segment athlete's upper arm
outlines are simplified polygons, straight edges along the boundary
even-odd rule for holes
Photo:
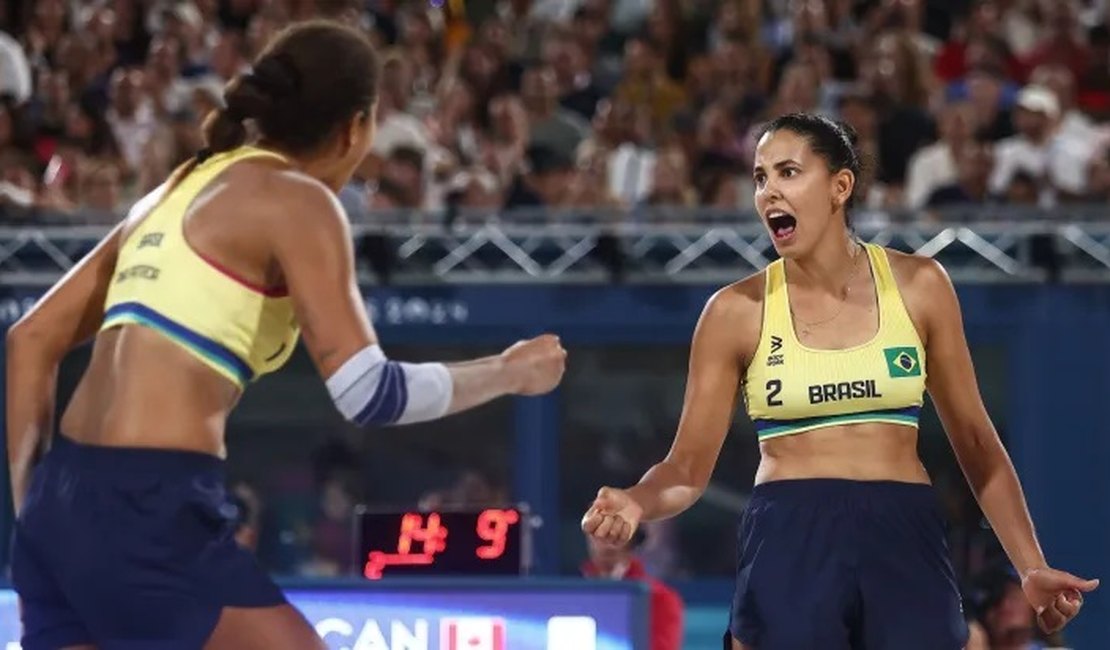
[[[81,260],[34,305],[8,332],[9,337],[34,341],[59,359],[72,349],[95,335],[102,323],[104,306],[116,265],[120,246],[125,234],[146,217],[165,191],[164,183],[136,202],[125,219],[108,233],[89,254]]]
[[[954,287],[944,269],[935,260],[920,260],[914,273],[912,289],[916,302],[921,303],[919,320],[924,323],[927,366],[927,387],[948,434],[955,444],[966,442],[968,436],[994,432],[980,395],[969,349],[965,336],[960,306]]]
[[[356,281],[352,240],[345,213],[335,196],[320,183],[282,173],[271,199],[282,207],[268,219],[267,233],[290,294],[307,349],[322,376],[329,377],[349,358],[362,349],[376,342]]]
[[[105,300],[115,267],[122,225],[115,228],[87,255],[68,272],[15,324],[9,330],[8,337],[33,340],[59,359],[69,351],[94,335],[101,325]]]
[[[666,461],[683,469],[696,485],[703,487],[708,483],[735,411],[741,377],[747,361],[757,342],[761,302],[734,285],[717,292],[706,304],[693,335],[683,409],[676,437]]]

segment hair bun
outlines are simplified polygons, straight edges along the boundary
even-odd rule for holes
[[[280,55],[265,57],[260,61],[252,72],[247,75],[249,82],[276,102],[295,95],[300,91],[300,85],[298,75],[295,67],[289,63]]]
[[[248,73],[240,76],[229,83],[225,89],[223,98],[225,106],[224,111],[228,119],[238,122],[248,119],[256,119],[269,113],[274,102],[271,96],[260,88],[253,75]]]

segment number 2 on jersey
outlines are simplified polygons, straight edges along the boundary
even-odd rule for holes
[[[767,381],[766,388],[768,392],[767,397],[767,406],[780,406],[784,403],[779,399],[777,397],[782,388],[782,382],[778,379],[772,379]]]

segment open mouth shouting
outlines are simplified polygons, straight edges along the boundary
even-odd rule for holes
[[[780,209],[772,209],[766,213],[765,217],[770,231],[775,242],[785,242],[792,238],[796,229],[797,221],[794,216]]]

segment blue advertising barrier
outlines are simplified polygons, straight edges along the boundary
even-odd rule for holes
[[[387,580],[370,584],[366,582],[282,583],[290,602],[302,612],[332,650],[647,650],[647,589],[643,583],[575,580]],[[15,592],[4,588],[0,592],[0,650],[19,650],[20,624]]]

